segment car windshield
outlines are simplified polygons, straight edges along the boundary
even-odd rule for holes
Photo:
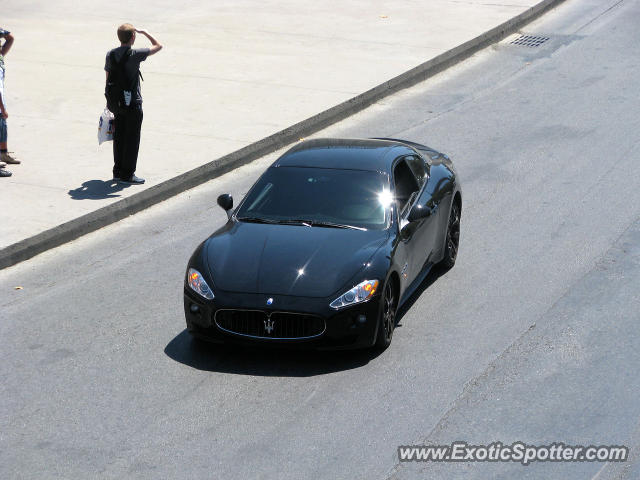
[[[239,220],[270,223],[297,223],[309,226],[319,226],[367,229],[383,229],[387,227],[391,199],[388,177],[382,173],[371,171],[294,167],[270,167],[251,189],[236,215]]]

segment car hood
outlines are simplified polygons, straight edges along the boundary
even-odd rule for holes
[[[290,225],[276,225],[232,222],[210,237],[206,244],[206,255],[213,282],[213,289],[234,292],[315,297],[327,297],[344,286],[346,282],[365,266],[368,261],[388,237],[388,231],[372,230],[362,231],[347,229]]]

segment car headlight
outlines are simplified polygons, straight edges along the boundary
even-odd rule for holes
[[[377,290],[379,284],[379,280],[365,280],[346,292],[342,295],[330,303],[331,308],[338,309],[355,304],[367,301],[372,297]]]
[[[187,274],[187,281],[190,288],[200,295],[206,299],[210,300],[214,299],[214,295],[212,291],[206,282],[201,274],[196,270],[192,268],[189,268]]]

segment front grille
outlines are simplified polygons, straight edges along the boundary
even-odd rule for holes
[[[286,312],[268,312],[257,310],[218,310],[215,314],[215,323],[220,329],[235,334],[257,338],[272,339],[303,339],[321,336],[325,329],[325,322],[323,318],[312,315]]]

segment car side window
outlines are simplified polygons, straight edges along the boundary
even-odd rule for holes
[[[398,211],[400,216],[404,215],[405,211],[417,195],[420,189],[420,186],[416,177],[404,159],[398,163],[394,169],[394,176],[395,198]]]
[[[419,186],[421,189],[427,178],[427,175],[424,160],[416,155],[408,155],[405,159],[411,170],[418,181]]]

